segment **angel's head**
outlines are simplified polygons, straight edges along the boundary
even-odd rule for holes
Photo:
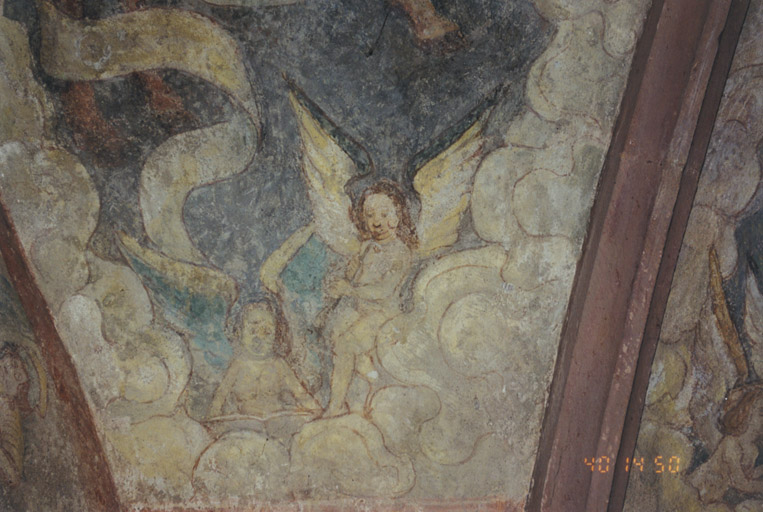
[[[273,355],[277,331],[277,324],[275,316],[267,303],[248,303],[242,308],[233,330],[234,337],[242,351],[250,355]]]
[[[29,382],[29,378],[25,366],[19,353],[18,345],[10,342],[4,342],[0,348],[0,394],[12,399],[18,399],[26,394]]]
[[[418,243],[415,227],[412,221],[405,196],[400,186],[389,180],[382,180],[365,189],[351,211],[351,217],[364,240],[372,239],[382,241],[397,237],[411,249],[415,248]]]

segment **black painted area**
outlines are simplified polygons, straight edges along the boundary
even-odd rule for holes
[[[524,79],[531,65],[549,42],[553,27],[540,18],[529,0],[434,0],[437,11],[459,25],[466,44],[454,53],[427,51],[417,45],[408,20],[400,10],[391,10],[384,0],[307,0],[293,5],[256,8],[210,6],[200,0],[142,1],[143,6],[172,6],[199,11],[220,23],[239,41],[262,111],[263,139],[261,149],[245,172],[231,179],[193,192],[186,203],[184,217],[190,236],[209,260],[238,279],[244,299],[261,295],[257,273],[262,261],[311,216],[300,168],[300,145],[295,119],[288,103],[285,73],[323,110],[329,119],[366,150],[374,164],[375,174],[357,184],[360,189],[385,176],[401,182],[416,203],[406,168],[414,155],[425,152],[440,134],[457,124],[494,90],[504,86],[493,118],[502,125],[523,106]],[[173,134],[227,119],[233,110],[225,95],[199,79],[177,72],[164,70],[159,73],[179,96],[192,118],[173,123],[156,117],[147,105],[146,93],[134,75],[94,83],[97,104],[108,123],[116,128],[125,146],[110,162],[97,148],[76,149],[69,125],[59,117],[56,137],[80,157],[95,181],[102,203],[100,222],[90,245],[101,256],[118,259],[113,233],[120,229],[139,239],[144,235],[138,205],[139,172],[149,153]],[[6,0],[5,14],[30,26],[33,52],[39,47],[36,14],[25,0]],[[119,1],[83,3],[85,16],[91,19],[115,14],[122,9]],[[40,79],[55,94],[68,85],[37,72]]]

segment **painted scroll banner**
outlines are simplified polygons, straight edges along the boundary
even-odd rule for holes
[[[174,9],[148,9],[89,22],[71,19],[59,12],[49,2],[41,5],[41,62],[47,73],[62,80],[101,80],[139,71],[167,68],[174,69],[198,76],[225,91],[242,112],[229,121],[178,135],[168,140],[149,156],[144,166],[141,178],[141,207],[147,234],[167,254],[178,259],[194,262],[204,262],[204,257],[193,245],[183,225],[182,210],[187,194],[199,186],[235,175],[245,170],[255,153],[259,129],[259,112],[236,41],[211,20],[195,13]],[[164,187],[153,186],[159,181]]]

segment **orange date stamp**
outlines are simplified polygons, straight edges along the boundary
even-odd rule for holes
[[[678,456],[665,457],[660,455],[654,458],[652,462],[645,462],[645,457],[626,458],[625,472],[635,471],[644,472],[645,470],[652,471],[657,474],[676,474],[680,472],[680,466],[681,460]],[[615,467],[612,458],[605,456],[584,458],[583,463],[589,468],[591,472],[607,473]]]

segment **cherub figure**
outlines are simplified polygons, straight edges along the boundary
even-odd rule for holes
[[[235,355],[223,379],[215,393],[208,412],[209,418],[227,414],[239,414],[264,418],[284,410],[313,411],[321,410],[319,404],[305,389],[286,362],[275,354],[273,348],[276,340],[277,324],[274,314],[267,305],[260,303],[250,303],[243,307],[233,330],[234,349]]]
[[[292,259],[311,237],[317,237],[332,253],[350,260],[341,276],[326,276],[322,290],[329,300],[314,323],[326,343],[332,350],[333,367],[330,379],[330,398],[323,417],[339,416],[347,412],[346,398],[355,373],[372,380],[376,369],[370,356],[380,327],[399,311],[400,287],[410,275],[413,262],[429,258],[455,244],[459,237],[459,224],[467,208],[474,174],[483,156],[483,146],[487,141],[482,131],[499,94],[499,90],[488,96],[456,125],[436,137],[429,146],[412,157],[405,174],[410,177],[420,205],[417,222],[412,219],[402,188],[392,181],[382,180],[367,189],[353,203],[350,191],[359,179],[375,174],[374,164],[367,151],[331,121],[321,109],[291,82],[290,101],[296,116],[303,152],[302,170],[312,208],[312,223],[296,232],[263,263],[260,274],[264,287],[278,297],[290,324],[293,352],[299,354],[317,350],[309,336],[311,329],[301,324],[280,284],[280,277]],[[317,273],[326,271],[318,265],[313,269]]]
[[[359,251],[350,259],[343,278],[329,277],[325,286],[327,294],[337,300],[330,308],[322,333],[332,348],[334,356],[330,390],[330,400],[323,417],[337,416],[346,412],[345,398],[355,372],[365,376],[375,370],[369,353],[373,348],[375,336],[382,325],[399,311],[399,290],[412,265],[413,253],[418,241],[403,192],[397,184],[387,180],[382,180],[364,191],[351,212],[351,217],[359,232],[362,242]]]

